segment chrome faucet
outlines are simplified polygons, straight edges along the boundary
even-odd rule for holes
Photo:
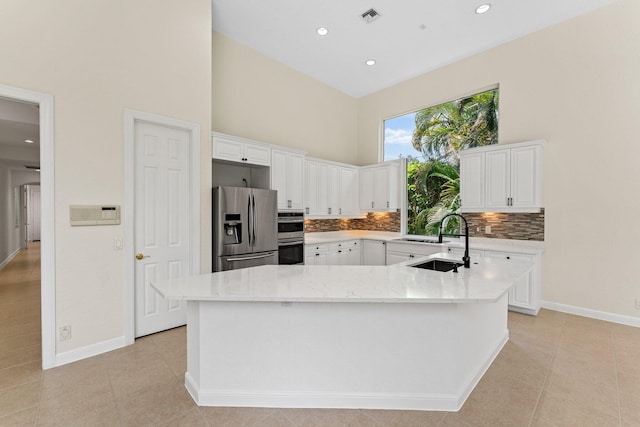
[[[465,268],[470,268],[469,245],[469,232],[467,220],[461,215],[456,213],[451,213],[444,216],[441,220],[439,229],[438,242],[441,243],[443,242],[443,235],[444,235],[442,231],[445,219],[451,216],[457,216],[461,218],[464,222],[465,226],[465,234],[464,232],[465,240],[465,250],[464,255],[462,259]],[[461,234],[445,234],[448,236],[461,237]]]

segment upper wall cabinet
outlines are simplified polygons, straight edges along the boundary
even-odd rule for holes
[[[212,132],[212,158],[215,159],[264,166],[270,166],[271,162],[270,152],[271,152],[269,145],[238,137]]]
[[[359,174],[360,186],[360,194],[359,198],[360,204],[360,210],[366,212],[385,212],[394,211],[399,208],[399,179],[400,163],[397,161],[390,161],[375,165],[367,166],[360,168]]]
[[[299,210],[303,209],[304,156],[304,155],[297,152],[293,152],[276,149],[271,149],[271,189],[277,190],[277,206],[279,210],[285,210],[290,209]]]
[[[496,145],[473,148],[460,152],[460,164],[461,212],[539,212],[543,206],[542,195],[542,153],[544,140],[537,140],[522,143],[503,145]]]
[[[312,217],[324,217],[339,218],[360,216],[357,200],[358,182],[358,167],[311,158],[307,158],[305,164],[305,213]]]

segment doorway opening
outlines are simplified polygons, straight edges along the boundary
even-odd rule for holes
[[[39,301],[39,307],[34,303],[29,307],[37,313],[26,322],[35,331],[33,335],[41,343],[30,347],[31,352],[36,351],[43,370],[56,366],[55,339],[54,191],[53,99],[51,95],[20,88],[0,85],[0,194],[8,203],[8,208],[2,210],[0,217],[0,268],[9,265],[27,267],[21,283],[30,283],[36,290],[35,301]],[[39,204],[40,220],[31,223],[32,241],[28,239],[27,210],[36,203],[36,197]],[[25,186],[31,186],[32,204],[27,199]],[[15,334],[15,329],[4,330],[6,334]],[[40,190],[40,198],[35,195],[36,189]],[[0,332],[8,326],[3,323]],[[20,285],[16,285],[16,289],[21,290]]]

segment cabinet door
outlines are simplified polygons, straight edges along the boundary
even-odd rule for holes
[[[475,153],[473,154],[461,154],[460,159],[460,186],[461,208],[463,212],[467,209],[480,209],[484,208],[485,181],[485,153]]]
[[[327,213],[331,215],[339,215],[340,213],[339,199],[340,195],[339,182],[339,168],[334,165],[327,165],[328,184],[328,209]]]
[[[212,137],[212,142],[213,146],[212,155],[213,158],[237,162],[243,162],[244,154],[244,145],[240,142],[216,137]]]
[[[510,149],[511,173],[511,201],[510,206],[514,208],[519,208],[538,207],[542,206],[541,193],[542,183],[539,164],[541,155],[541,147],[537,145]]]
[[[256,144],[246,143],[244,145],[244,161],[248,163],[259,165],[268,166],[270,165],[270,148]]]
[[[485,196],[486,207],[490,209],[507,208],[510,195],[510,149],[500,150],[490,151],[485,154],[486,177]]]
[[[313,161],[305,161],[305,185],[306,189],[305,194],[305,213],[308,215],[315,215],[319,214],[318,202],[319,192],[318,184],[319,180],[318,173],[319,175],[319,164]]]
[[[374,171],[371,167],[366,169],[361,169],[359,172],[359,183],[360,195],[359,193],[360,209],[363,211],[367,211],[371,212],[374,208]]]
[[[413,258],[408,254],[403,252],[387,251],[386,256],[386,265],[390,265],[408,261]]]
[[[347,258],[345,266],[346,265],[361,265],[361,251],[359,247],[352,247],[347,250]]]
[[[312,253],[305,253],[305,255],[304,259],[305,265],[314,265],[316,264],[315,259],[317,254],[314,252],[310,252]]]
[[[522,308],[532,309],[536,309],[536,303],[533,297],[533,288],[535,283],[534,278],[534,269],[518,281],[509,291],[508,301],[509,305]],[[534,257],[529,255],[505,253],[499,252],[485,251],[485,257],[512,260],[521,260],[527,262],[534,262]]]
[[[339,195],[340,199],[339,208],[339,214],[344,215],[353,215],[359,213],[359,206],[357,194],[358,188],[358,173],[356,168],[351,168],[341,167],[339,171]]]
[[[287,153],[279,150],[272,150],[271,179],[271,189],[277,190],[277,205],[278,209],[286,209],[288,200],[287,191]]]
[[[369,240],[364,240],[363,242],[362,265],[386,265],[386,242]]]
[[[288,153],[287,160],[287,179],[286,177],[287,185],[287,202],[288,208],[295,209],[303,209],[303,190],[304,156],[296,153]]]
[[[374,168],[374,209],[377,211],[385,211],[390,208],[389,191],[389,169],[385,167]]]

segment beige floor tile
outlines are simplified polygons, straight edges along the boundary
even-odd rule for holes
[[[165,385],[175,383],[176,376],[163,360],[151,360],[144,366],[126,366],[109,372],[109,376],[115,397],[118,399],[147,388],[152,387],[161,387]]]
[[[43,426],[117,426],[119,422],[113,395],[110,390],[105,390],[99,386],[91,390],[85,389],[80,392],[68,393],[58,397],[54,397],[41,403],[36,425]]]
[[[192,400],[188,395],[183,385],[177,382],[160,387],[152,386],[146,389],[125,396],[116,400],[117,408],[120,420],[122,426],[130,426],[134,427],[145,426],[155,426],[171,418],[176,419],[187,414],[196,407]]]
[[[6,389],[12,387],[22,384],[41,380],[42,373],[41,363],[38,361],[23,364],[0,370],[0,390]]]
[[[618,425],[619,419],[619,414],[616,390],[612,390],[601,388],[585,388],[582,383],[575,384],[555,384],[545,388],[536,411],[536,418],[562,425],[583,425],[587,423],[604,426],[613,425]]]
[[[77,395],[101,393],[111,393],[112,391],[107,370],[93,359],[88,359],[44,371],[42,378],[42,400],[45,402],[51,399],[57,400],[72,399]]]
[[[172,417],[167,420],[157,425],[160,427],[208,427],[208,425],[201,414],[198,408],[194,408],[189,411]]]
[[[351,421],[346,425],[349,427],[384,427],[384,425],[380,423],[376,420],[367,415],[363,412],[361,412]]]
[[[0,417],[4,417],[37,405],[40,393],[40,381],[34,381],[32,382],[18,385],[14,387],[6,389],[0,391]]]
[[[274,413],[277,409],[269,408],[247,408],[225,407],[200,407],[200,411],[207,422],[212,427],[223,427],[246,426],[258,425],[263,420]]]
[[[620,400],[620,409],[622,425],[631,427],[631,426],[635,427],[640,426],[640,395],[630,395],[622,393],[619,395]]]
[[[360,411],[358,410],[342,409],[282,409],[281,412],[297,426],[318,427],[322,427],[345,426],[359,415]]]
[[[506,376],[500,377],[496,375],[485,375],[459,411],[455,413],[448,413],[446,417],[449,423],[458,421],[469,424],[474,425],[480,420],[486,425],[505,426],[513,426],[528,425],[533,416],[540,391],[540,388],[523,381]]]
[[[32,407],[28,408],[0,418],[0,426],[21,427],[33,427],[35,422],[36,416],[38,409],[36,405]]]
[[[264,419],[253,425],[253,426],[260,427],[295,427],[295,424],[288,418],[279,410],[276,410],[275,412],[269,415]]]
[[[363,410],[364,414],[374,419],[384,426],[395,427],[419,427],[438,426],[445,416],[447,412],[431,411],[410,411],[388,410]]]
[[[546,352],[532,348],[526,348],[520,344],[509,340],[493,363],[490,368],[490,372],[496,371],[507,377],[521,380],[540,388],[542,387],[546,374],[550,367],[552,359],[552,356]]]

